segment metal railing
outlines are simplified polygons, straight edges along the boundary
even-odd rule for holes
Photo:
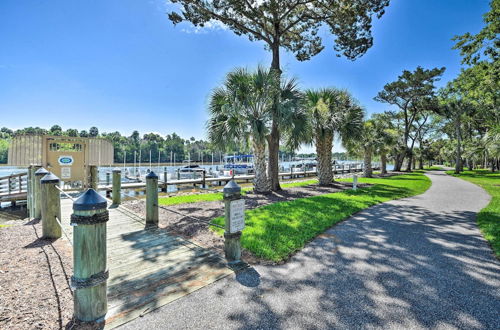
[[[10,195],[23,193],[27,192],[28,174],[26,173],[17,173],[19,174],[14,174],[7,176],[0,177],[0,194],[5,195]]]

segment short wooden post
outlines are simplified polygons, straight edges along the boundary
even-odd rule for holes
[[[113,169],[112,174],[112,201],[114,205],[119,205],[121,202],[121,170],[116,168],[117,169]]]
[[[353,190],[357,190],[357,186],[358,178],[356,174],[354,174],[353,177]]]
[[[241,263],[241,239],[242,231],[244,228],[244,201],[241,197],[241,188],[233,179],[227,183],[223,189],[225,209],[225,230],[224,234],[225,242],[224,241],[225,256],[229,266]]]
[[[146,227],[157,227],[159,222],[158,207],[158,177],[152,170],[146,177]]]
[[[180,169],[177,169],[177,180],[180,180]]]
[[[90,168],[90,188],[97,190],[98,188],[99,176],[98,171],[98,167],[94,165],[91,165]]]
[[[107,250],[106,242],[107,230],[106,223],[109,218],[106,199],[101,196],[93,189],[89,189],[73,203],[73,213],[71,217],[71,224],[73,227],[73,275],[71,278],[71,286],[74,291],[74,317],[79,320],[85,322],[102,322],[107,311],[107,280],[109,276],[107,269]]]
[[[162,188],[162,192],[167,192],[168,188],[167,181],[168,172],[167,171],[167,167],[164,167],[164,171],[163,176],[164,176],[164,180]]]
[[[41,213],[42,204],[41,199],[42,194],[41,189],[41,185],[40,181],[43,177],[49,173],[46,169],[42,167],[38,167],[38,169],[34,172],[34,176],[33,183],[34,181],[33,198],[33,206],[34,212],[32,218],[36,219],[40,219],[42,218]]]
[[[60,184],[60,179],[52,173],[48,173],[40,180],[41,186],[41,207],[42,229],[42,236],[45,238],[60,238],[62,235],[62,230],[56,219],[61,219],[60,192],[55,186]]]
[[[202,188],[206,188],[206,172],[204,169],[202,172]]]

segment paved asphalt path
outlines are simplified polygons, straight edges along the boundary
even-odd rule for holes
[[[356,328],[411,329],[427,328],[440,329],[500,329],[500,264],[475,225],[475,214],[488,203],[490,197],[484,190],[468,182],[435,171],[428,174],[433,183],[431,188],[422,195],[374,206],[335,226],[309,244],[283,266],[257,266],[234,276],[230,276],[126,324],[123,329],[309,329]]]

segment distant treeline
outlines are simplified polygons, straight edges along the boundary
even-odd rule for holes
[[[108,133],[99,131],[98,127],[92,127],[88,130],[83,130],[79,131],[71,128],[64,130],[58,125],[54,125],[49,130],[38,127],[29,127],[21,129],[15,131],[5,127],[0,129],[0,163],[7,164],[9,142],[15,135],[46,135],[80,137],[101,137],[106,139],[113,143],[114,149],[114,162],[119,163],[124,162],[124,157],[126,154],[126,163],[134,163],[134,153],[136,162],[149,162],[151,153],[151,162],[170,162],[172,161],[181,162],[189,159],[195,162],[211,162],[213,154],[214,161],[218,161],[226,154],[247,154],[252,152],[245,146],[236,147],[229,150],[217,150],[210,142],[203,140],[197,140],[193,137],[185,140],[175,133],[164,135],[153,133],[149,133],[142,135],[136,130],[129,136],[125,136],[117,131]],[[284,149],[280,151],[280,157],[287,160],[291,157],[315,157],[315,153],[307,154],[300,154],[292,153]],[[339,159],[346,159],[346,153],[334,153],[334,158]]]

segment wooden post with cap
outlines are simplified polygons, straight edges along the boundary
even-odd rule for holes
[[[229,266],[233,268],[239,265],[245,265],[241,260],[241,237],[244,226],[244,201],[241,197],[241,188],[233,179],[224,186],[223,190],[225,209],[225,219],[224,246],[225,256]]]
[[[157,227],[159,222],[158,207],[158,177],[152,170],[146,177],[146,227]]]
[[[106,242],[107,230],[106,223],[109,219],[109,214],[107,208],[107,201],[93,189],[89,189],[73,203],[73,213],[71,216],[71,224],[73,227],[73,275],[71,278],[71,286],[74,291],[74,317],[79,320],[85,322],[99,322],[104,320],[104,317],[107,312],[107,280],[109,276],[107,268]]]
[[[57,219],[61,219],[60,193],[56,186],[60,184],[60,179],[52,173],[48,173],[40,180],[41,186],[41,200],[42,234],[44,238],[60,238],[62,235],[62,230],[57,221]]]

